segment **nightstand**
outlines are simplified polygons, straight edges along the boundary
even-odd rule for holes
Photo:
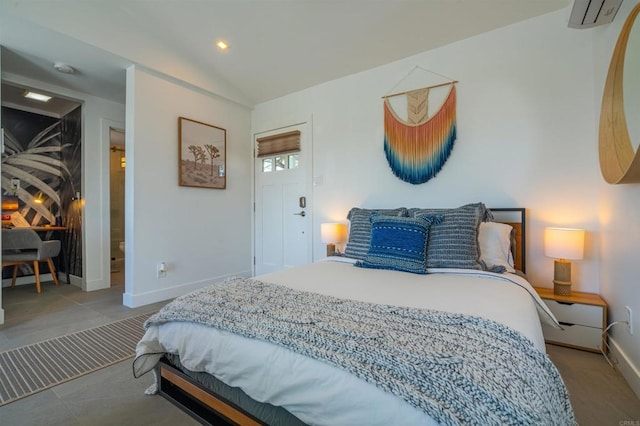
[[[570,295],[566,296],[554,294],[553,289],[535,287],[536,291],[553,313],[564,330],[560,330],[544,324],[542,326],[544,337],[547,343],[559,345],[596,352],[600,352],[600,348],[606,348],[605,343],[606,336],[602,335],[607,323],[607,303],[597,294],[572,291]]]

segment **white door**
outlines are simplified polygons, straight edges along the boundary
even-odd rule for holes
[[[266,157],[254,158],[255,170],[254,178],[255,192],[255,213],[254,217],[255,243],[255,274],[259,275],[312,262],[312,256],[311,157],[311,143],[310,126],[306,123],[301,124],[254,135],[254,143],[259,138],[299,130],[300,134],[300,151],[295,153],[276,154]]]

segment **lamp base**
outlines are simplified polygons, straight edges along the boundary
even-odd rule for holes
[[[563,259],[559,259],[554,261],[554,293],[560,295],[567,296],[571,294],[571,262]]]
[[[559,283],[554,281],[554,294],[565,296],[569,296],[571,293],[571,284]]]
[[[327,244],[327,257],[330,257],[335,255],[336,253],[336,248],[335,244]]]

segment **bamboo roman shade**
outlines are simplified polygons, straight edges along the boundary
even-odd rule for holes
[[[257,144],[256,153],[257,157],[271,156],[280,154],[298,152],[300,151],[300,131],[293,131],[274,135],[257,139]]]

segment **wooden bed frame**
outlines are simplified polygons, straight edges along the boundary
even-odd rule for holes
[[[526,273],[526,210],[523,208],[489,208],[494,215],[495,221],[507,224],[513,227],[514,231],[514,237],[515,245],[512,249],[514,257],[514,261],[515,269],[524,273]],[[501,220],[502,216],[505,220]]]
[[[159,380],[159,394],[203,424],[208,425],[244,425],[253,426],[265,424],[239,406],[203,386],[171,364],[166,358],[162,358],[156,369]],[[514,229],[514,235],[515,247],[513,247],[515,269],[525,273],[526,255],[526,212],[524,208],[491,208],[490,210],[494,213],[495,221],[511,225]]]
[[[239,425],[256,426],[265,424],[253,416],[231,402],[201,385],[185,374],[170,364],[166,358],[162,358],[159,364],[157,372],[159,376],[159,394],[203,424],[208,425]]]

